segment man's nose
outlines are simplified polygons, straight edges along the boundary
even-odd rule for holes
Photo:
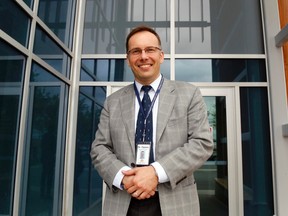
[[[145,58],[149,57],[148,56],[146,52],[146,50],[143,49],[141,53],[141,58],[145,59]]]

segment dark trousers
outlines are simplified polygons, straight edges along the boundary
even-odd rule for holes
[[[144,200],[138,200],[134,198],[132,198],[130,203],[128,211],[127,216],[160,216],[162,215],[160,205],[158,192],[156,192],[154,196]]]

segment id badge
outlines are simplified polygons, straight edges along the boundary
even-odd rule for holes
[[[142,166],[149,165],[150,150],[151,146],[151,142],[139,142],[135,145],[137,146],[136,157],[136,165],[140,165]]]

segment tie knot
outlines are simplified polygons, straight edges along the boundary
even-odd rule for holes
[[[149,85],[145,85],[147,86],[142,86],[141,90],[142,89],[145,93],[148,93],[152,87]]]

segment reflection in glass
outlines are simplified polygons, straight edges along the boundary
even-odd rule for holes
[[[40,215],[61,215],[62,192],[65,142],[66,133],[67,96],[68,88],[62,82],[38,65],[34,63],[32,67],[30,82],[30,89],[27,126],[27,135],[25,143],[26,152],[24,161],[25,167],[25,175],[23,179],[23,184],[22,211],[21,215],[33,216]]]
[[[36,54],[55,69],[67,77],[71,76],[70,75],[71,58],[67,55],[67,53],[58,46],[55,41],[54,41],[38,26],[37,25],[35,36],[34,50],[35,54]]]
[[[12,215],[12,208],[13,194],[15,170],[16,154],[17,147],[20,116],[21,96],[23,84],[23,79],[25,63],[25,57],[19,53],[3,41],[0,39],[0,78],[0,215]]]
[[[38,15],[44,22],[54,33],[56,35],[69,47],[71,47],[71,42],[72,37],[71,37],[73,30],[74,14],[73,12],[74,8],[75,1],[73,0],[39,0],[39,4]]]
[[[28,34],[30,26],[30,20],[28,16],[25,13],[15,2],[16,1],[8,0],[1,0],[0,5],[0,29],[2,30],[20,43],[24,46],[27,47],[28,43]]]
[[[228,185],[227,152],[227,134],[226,111],[226,98],[223,96],[211,97],[205,96],[204,100],[206,104],[208,112],[208,120],[213,132],[214,150],[213,154],[209,159],[200,169],[196,171],[194,175],[197,183],[199,198],[200,200],[201,216],[208,216],[215,215],[228,216]]]
[[[170,0],[124,0],[107,0],[103,1],[93,0],[87,0],[86,6],[83,41],[83,53],[88,54],[121,54],[126,53],[125,46],[125,41],[126,37],[132,28],[141,24],[145,24],[155,28],[162,41],[162,47],[165,52],[168,53],[170,49],[170,22]]]
[[[254,215],[269,216],[274,215],[273,196],[272,169],[271,152],[270,133],[269,120],[268,97],[266,88],[240,88],[241,110],[242,143],[243,182],[244,206],[244,212],[245,216],[256,216]]]
[[[124,59],[100,59],[98,60],[82,60],[81,71],[81,76],[80,80],[83,81],[127,81],[127,74],[129,78],[129,74],[131,73],[127,67]]]
[[[83,59],[82,62],[81,67],[81,71],[80,80],[83,81],[134,81],[134,77],[132,72],[130,68],[127,64],[125,59],[96,59],[98,60],[90,59]],[[170,60],[166,60],[162,63],[161,68],[161,72],[165,78],[170,79]]]
[[[258,59],[176,59],[175,64],[175,79],[178,80],[192,82],[266,82],[267,80],[266,76],[265,61],[261,59],[257,60]]]
[[[32,9],[33,8],[33,4],[34,0],[22,0]]]
[[[175,34],[175,43],[176,53],[181,54],[264,54],[260,8],[260,2],[257,0],[246,1],[232,0],[227,1],[225,0],[182,0],[180,1],[175,1],[175,8],[176,13],[175,17],[176,21],[175,25],[176,29]]]
[[[80,93],[78,107],[77,139],[76,145],[74,185],[74,190],[73,215],[83,215],[83,212],[91,208],[91,215],[101,216],[102,200],[102,180],[95,169],[92,166],[90,155],[91,145],[95,137],[100,115],[106,96],[106,87],[80,87]]]

